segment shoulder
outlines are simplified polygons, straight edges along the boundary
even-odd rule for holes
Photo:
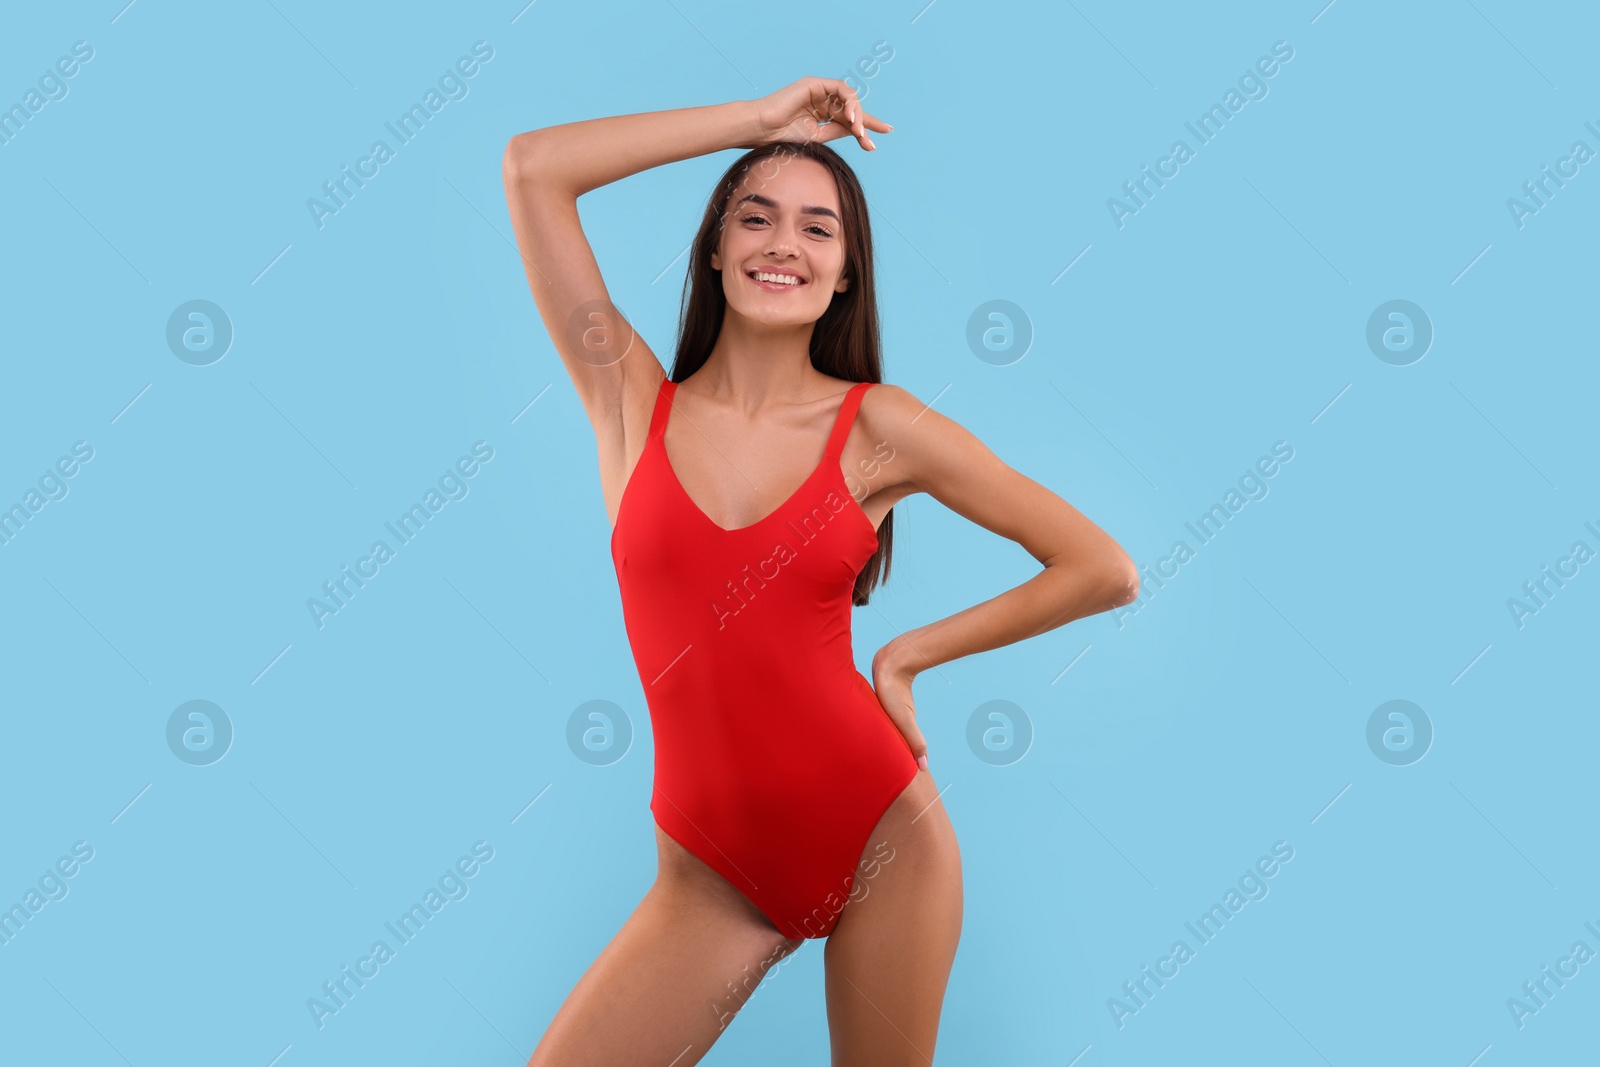
[[[885,431],[895,425],[905,430],[917,416],[928,410],[929,405],[902,387],[889,383],[859,383],[870,385],[864,392],[861,398],[858,417],[874,430]]]
[[[877,453],[895,460],[896,480],[928,492],[957,473],[982,469],[992,475],[991,452],[963,425],[940,412],[932,403],[899,386],[882,382],[866,390],[859,409],[858,421]]]
[[[940,447],[934,441],[943,434],[942,419],[925,401],[900,386],[888,383],[874,383],[864,390],[857,413],[856,424],[875,469],[880,470],[880,482],[873,486],[875,490],[899,486],[901,491],[892,500],[916,490],[929,453]]]

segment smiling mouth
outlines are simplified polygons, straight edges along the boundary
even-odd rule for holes
[[[752,270],[747,272],[747,276],[759,287],[769,291],[776,291],[797,289],[807,284],[805,280],[796,276],[780,272],[771,272],[759,270]]]

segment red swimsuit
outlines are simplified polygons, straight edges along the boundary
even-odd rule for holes
[[[851,892],[858,862],[878,821],[918,771],[911,750],[854,664],[851,634],[852,591],[856,577],[878,546],[877,531],[848,488],[840,464],[841,451],[869,382],[855,384],[846,395],[817,468],[783,504],[753,524],[728,531],[718,526],[689,498],[668,461],[663,437],[677,383],[661,380],[643,453],[626,485],[611,543],[627,633],[649,709],[655,745],[654,784],[650,809],[662,830],[741,891],[788,937],[823,937],[831,932]]]

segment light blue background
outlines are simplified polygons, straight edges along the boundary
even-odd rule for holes
[[[872,155],[838,141],[874,209],[887,373],[1086,513],[1148,568],[1278,440],[1295,455],[1136,615],[1101,615],[921,675],[918,712],[965,861],[966,915],[937,1047],[940,1064],[1550,1064],[1593,1049],[1600,965],[1592,961],[1520,1029],[1506,1003],[1600,924],[1594,825],[1596,565],[1587,566],[1519,628],[1506,603],[1600,524],[1594,455],[1596,162],[1518,227],[1506,203],[1600,124],[1593,9],[1574,3],[1115,5],[577,3],[331,6],[288,0],[221,6],[114,1],[9,10],[0,44],[0,104],[16,101],[80,39],[95,55],[0,151],[5,418],[0,421],[0,505],[10,506],[80,439],[95,455],[0,552],[6,757],[0,905],[17,901],[78,840],[95,855],[0,953],[3,1060],[84,1064],[518,1064],[654,877],[648,720],[622,626],[590,430],[538,318],[511,241],[498,164],[509,136],[562,121],[755,98],[805,75],[842,76],[881,40],[894,54],[864,85],[866,109],[896,125]],[[643,173],[583,198],[583,218],[616,301],[669,359],[687,243],[726,153]],[[891,636],[998,594],[1038,570],[1020,549],[920,495],[898,505],[893,579],[855,619],[859,665]],[[704,1063],[822,1064],[828,1057],[819,943],[772,976]],[[480,839],[495,858],[321,1030],[305,1004]],[[495,458],[320,630],[305,604],[480,439]],[[305,206],[480,39],[494,59],[322,229]],[[580,762],[564,740],[572,709],[597,698],[620,704],[636,729],[632,749],[609,767]],[[176,359],[163,336],[174,308],[196,298],[220,304],[236,332],[227,356],[206,367]],[[224,759],[200,768],[178,760],[164,737],[173,709],[195,698],[223,707],[236,733]],[[1367,747],[1367,718],[1391,698],[1423,707],[1436,735],[1421,761],[1393,767]],[[1035,738],[1020,762],[992,767],[966,746],[968,716],[995,698],[1024,708]],[[1364,340],[1369,315],[1393,298],[1424,308],[1436,335],[1420,362],[1390,366]],[[1023,308],[1035,336],[1024,358],[998,367],[967,347],[968,316],[995,298]],[[1208,946],[1184,930],[1280,840],[1295,854]],[[1280,40],[1295,53],[1209,145],[1184,130]],[[1120,229],[1106,204],[1181,137],[1196,156]],[[1182,937],[1196,956],[1120,1029],[1107,1003]]]

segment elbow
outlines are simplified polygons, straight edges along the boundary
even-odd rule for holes
[[[1105,569],[1107,610],[1123,607],[1137,599],[1140,588],[1140,577],[1136,566],[1126,554],[1120,554],[1119,558],[1111,562]]]
[[[503,180],[508,187],[516,185],[528,179],[533,173],[536,160],[541,157],[536,145],[538,130],[518,133],[509,140],[504,151],[502,161],[502,170]]]
[[[1136,600],[1140,591],[1140,575],[1136,564],[1118,545],[1087,559],[1052,559],[1046,562],[1046,567],[1060,567],[1071,574],[1072,598],[1077,605],[1075,618],[1123,607]]]

